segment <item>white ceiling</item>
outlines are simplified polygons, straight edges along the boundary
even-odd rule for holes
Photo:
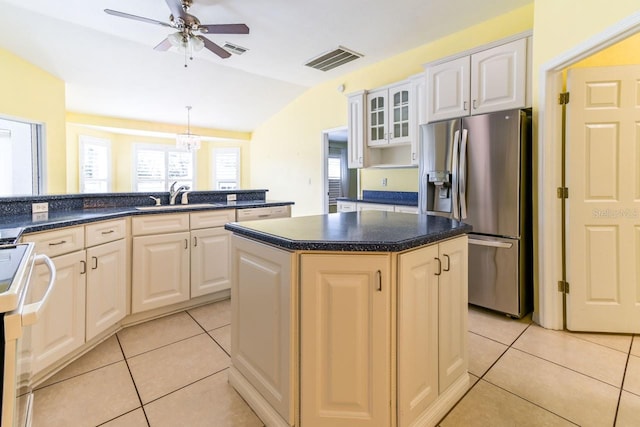
[[[10,51],[65,81],[67,111],[176,124],[186,123],[186,105],[192,105],[191,125],[228,130],[251,131],[310,87],[408,50],[529,3],[532,0],[195,0],[189,12],[205,24],[244,23],[250,27],[250,35],[206,35],[209,39],[221,45],[228,41],[249,49],[244,55],[222,59],[205,49],[196,53],[184,68],[184,55],[174,51],[160,52],[152,49],[174,29],[108,15],[102,11],[107,8],[168,23],[170,12],[165,0],[0,0],[0,47]],[[303,66],[307,61],[339,46],[347,47],[365,56],[327,73]]]

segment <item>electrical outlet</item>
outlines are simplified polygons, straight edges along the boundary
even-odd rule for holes
[[[237,201],[236,200],[236,194],[228,194],[227,197],[227,202]]]
[[[382,180],[381,185],[383,186],[387,186],[387,178],[382,178]]]
[[[37,213],[48,212],[48,202],[42,202],[40,203],[33,203],[32,206],[32,213]]]

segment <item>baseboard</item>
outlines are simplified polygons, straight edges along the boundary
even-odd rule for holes
[[[467,372],[462,375],[442,394],[436,400],[427,410],[411,424],[411,427],[431,427],[436,426],[439,421],[443,418],[464,395],[468,390],[470,378]]]
[[[262,396],[242,375],[238,370],[231,366],[228,370],[228,382],[244,399],[254,411],[260,419],[264,422],[266,427],[290,427],[288,423],[278,414]]]

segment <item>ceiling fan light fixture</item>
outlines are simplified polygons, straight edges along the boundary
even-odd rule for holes
[[[191,106],[186,106],[187,112],[187,133],[181,133],[176,135],[176,147],[184,150],[190,152],[197,150],[201,147],[201,139],[199,135],[192,134],[190,130],[190,114]]]

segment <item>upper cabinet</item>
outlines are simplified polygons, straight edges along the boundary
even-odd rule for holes
[[[410,127],[413,123],[412,111],[414,102],[412,91],[412,87],[410,83],[403,83],[388,88],[371,91],[367,94],[368,134],[367,144],[370,146],[377,146],[389,144],[403,144],[410,143]]]
[[[427,122],[433,122],[453,118],[516,108],[526,108],[531,104],[528,88],[528,39],[524,38],[450,61],[427,67]]]
[[[423,74],[420,78],[412,78],[394,85],[370,91],[362,91],[350,94],[348,98],[348,138],[349,168],[404,166],[418,166],[418,157],[419,115],[422,110],[418,109],[419,102],[418,95],[424,96],[425,81]]]

